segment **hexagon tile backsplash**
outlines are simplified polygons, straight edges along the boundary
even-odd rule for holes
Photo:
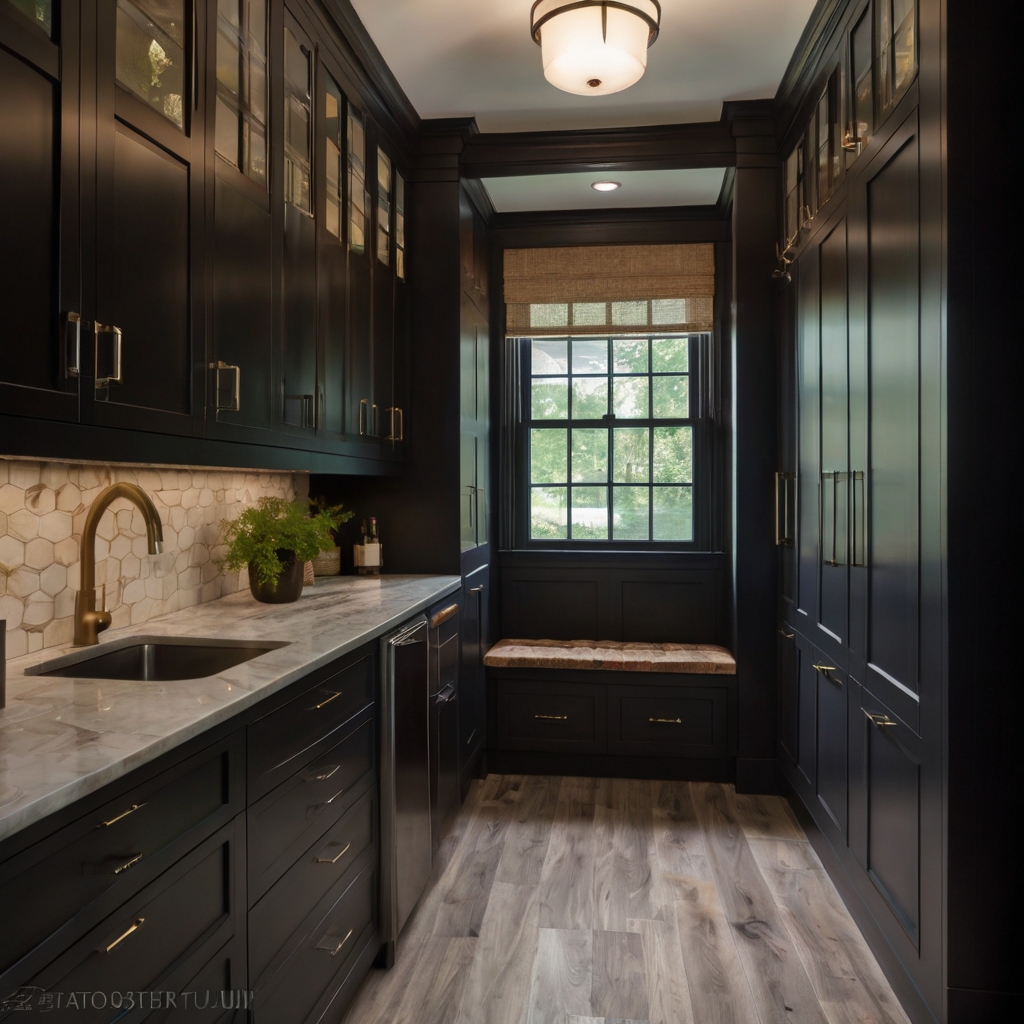
[[[7,620],[6,654],[9,659],[45,648],[71,643],[75,597],[79,582],[79,544],[89,505],[107,485],[122,480],[139,484],[153,499],[163,524],[165,554],[149,557],[142,515],[127,501],[119,498],[103,516],[97,537],[97,585],[107,583],[107,607],[112,613],[114,627],[143,623],[176,610],[215,599],[247,586],[246,573],[226,573],[218,563],[223,554],[219,524],[266,495],[303,499],[308,493],[308,476],[293,473],[76,464],[0,458],[0,620]]]

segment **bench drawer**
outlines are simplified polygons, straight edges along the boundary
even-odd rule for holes
[[[375,864],[368,863],[356,876],[325,917],[310,931],[297,950],[268,981],[265,987],[256,989],[253,1019],[256,1024],[303,1024],[331,988],[342,983],[355,956],[374,933],[378,888]]]
[[[65,924],[66,946],[76,938],[74,917],[84,908],[101,899],[104,908],[113,908],[136,892],[188,850],[229,820],[243,805],[241,732],[138,786],[0,866],[0,900],[5,920],[18,921],[18,928],[0,928],[0,975]],[[102,909],[79,924],[79,929],[89,928],[106,911]]]
[[[363,797],[332,830],[315,842],[306,853],[254,907],[249,916],[249,962],[254,982],[258,983],[260,976],[276,954],[330,890],[374,841],[376,834],[376,788]]]
[[[324,679],[249,726],[248,733],[249,801],[258,799],[295,772],[298,767],[312,759],[326,746],[331,745],[331,735],[347,721],[375,700],[377,679],[375,652],[370,648],[356,661],[339,671],[329,672]]]
[[[370,710],[355,719],[339,742],[287,780],[248,810],[248,863],[250,904],[258,900],[283,873],[304,851],[351,807],[373,781],[376,771],[376,720]]]
[[[608,692],[610,729],[608,750],[610,754],[659,755],[698,757],[728,756],[729,751],[727,728],[729,691],[723,687],[687,687],[610,686]]]
[[[498,748],[505,749],[562,752],[604,753],[606,740],[606,713],[604,687],[595,685],[537,681],[500,680],[496,683],[498,734]]]

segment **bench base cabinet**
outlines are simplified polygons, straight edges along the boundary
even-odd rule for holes
[[[378,658],[374,642],[306,676],[253,709],[0,844],[0,901],[16,926],[0,933],[0,991],[24,993],[31,1009],[47,1009],[48,1019],[81,1022],[130,1021],[295,1024],[339,1017],[381,949],[379,857]],[[0,1011],[0,1020],[16,1012],[10,1004]]]
[[[695,759],[727,759],[734,755],[733,731],[736,677],[680,674],[490,668],[488,674],[492,719],[492,747],[497,751],[510,751],[603,756],[618,759],[664,757]]]

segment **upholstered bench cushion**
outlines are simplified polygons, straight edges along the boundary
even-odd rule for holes
[[[717,645],[667,643],[663,644],[581,640],[561,641],[538,639],[503,639],[490,649],[483,660],[489,668],[521,668],[595,670],[628,672],[736,675],[735,659],[726,648]]]

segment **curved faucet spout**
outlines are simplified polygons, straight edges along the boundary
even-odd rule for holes
[[[80,589],[76,598],[74,646],[95,645],[98,641],[98,633],[110,626],[111,618],[109,611],[95,609],[95,553],[97,530],[103,514],[113,501],[123,497],[132,502],[142,513],[146,525],[148,550],[151,555],[161,553],[163,549],[163,533],[159,513],[149,496],[137,485],[126,482],[119,482],[109,486],[99,494],[88,511],[82,534],[80,557],[81,572]]]

